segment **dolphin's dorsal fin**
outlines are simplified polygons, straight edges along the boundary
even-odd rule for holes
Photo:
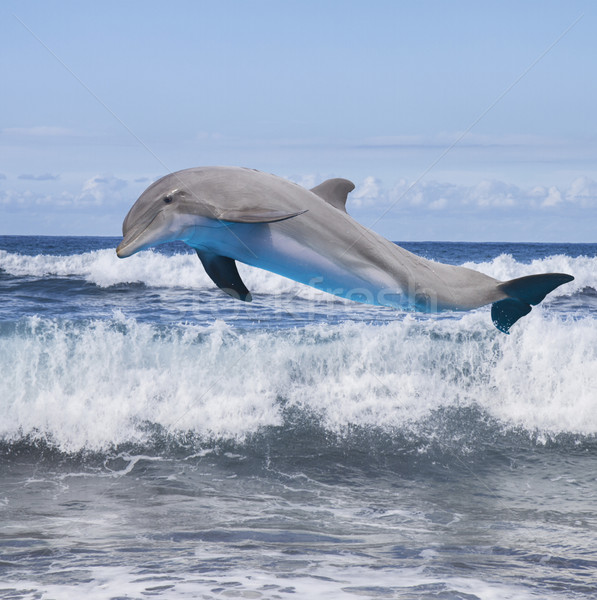
[[[239,275],[235,261],[233,259],[202,250],[196,249],[197,254],[203,265],[207,274],[218,287],[233,298],[249,302],[253,299],[251,295]]]
[[[346,212],[346,208],[345,207],[348,194],[355,189],[354,183],[346,179],[337,178],[327,180],[310,190],[313,193],[320,197],[328,203],[341,211]]]

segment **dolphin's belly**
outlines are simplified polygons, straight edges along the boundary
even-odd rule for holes
[[[192,246],[206,248],[215,253],[223,255],[252,266],[267,270],[331,294],[362,303],[405,308],[412,304],[405,290],[388,272],[371,261],[355,260],[355,251],[340,240],[326,240],[326,244],[313,243],[302,231],[295,231],[290,228],[264,224],[235,224],[230,226],[199,231],[194,238],[186,240]]]
[[[268,270],[328,293],[358,302],[377,305],[386,305],[391,301],[394,306],[408,306],[408,301],[403,292],[387,274],[373,265],[360,265],[357,269],[347,261],[333,253],[325,254],[318,248],[306,245],[296,239],[273,231],[271,236],[252,245],[252,251],[237,259],[248,264]]]
[[[286,277],[328,293],[362,303],[400,308],[414,308],[419,311],[434,312],[445,310],[467,310],[495,301],[495,280],[480,273],[459,267],[432,262],[417,256],[376,235],[350,220],[351,229],[342,230],[326,228],[318,223],[307,224],[305,219],[296,218],[284,222],[270,224],[264,223],[252,224],[238,223],[206,227],[196,227],[194,234],[185,240],[188,244]]]

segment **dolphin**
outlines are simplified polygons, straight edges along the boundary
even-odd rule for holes
[[[474,270],[424,259],[402,248],[356,222],[346,212],[347,195],[356,187],[350,180],[338,178],[330,179],[309,190],[283,178],[248,168],[220,166],[210,166],[186,169],[166,175],[149,186],[132,206],[123,223],[123,239],[116,249],[118,257],[124,258],[142,250],[162,243],[179,240],[194,248],[207,273],[217,286],[232,297],[245,301],[252,299],[238,272],[235,260],[264,269],[341,297],[364,303],[430,312],[449,310],[471,310],[491,303],[492,321],[501,332],[508,333],[511,326],[557,287],[574,279],[571,275],[559,273],[536,274],[503,282]]]

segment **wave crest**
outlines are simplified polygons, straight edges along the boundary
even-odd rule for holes
[[[151,250],[142,252],[121,261],[111,248],[67,256],[41,255],[22,255],[0,250],[0,270],[15,277],[36,277],[78,278],[103,288],[130,283],[141,283],[149,287],[164,288],[215,289],[215,285],[207,275],[194,254],[175,254],[170,256]],[[516,261],[511,255],[503,254],[489,262],[466,262],[462,266],[480,271],[503,281],[536,273],[559,272],[573,274],[576,280],[552,292],[551,297],[565,296],[590,288],[597,291],[597,257],[556,255],[526,263]],[[251,291],[267,294],[286,293],[306,298],[324,298],[328,295],[275,274],[239,263],[239,272]]]
[[[460,320],[420,320],[407,316],[404,320],[379,326],[361,323],[321,324],[286,330],[240,330],[219,321],[207,327],[192,325],[166,327],[138,322],[118,314],[112,320],[77,323],[31,317],[1,330],[0,365],[5,376],[0,382],[1,440],[11,443],[27,438],[47,441],[65,451],[100,450],[128,443],[147,443],[149,426],[158,427],[168,435],[185,435],[241,441],[262,430],[287,426],[290,414],[301,413],[329,433],[340,435],[352,427],[432,436],[424,424],[441,411],[474,408],[506,428],[519,428],[533,435],[578,434],[589,437],[597,434],[597,419],[591,390],[597,389],[597,321],[589,319],[557,321],[537,311],[528,316],[527,325],[505,337],[488,326],[484,314],[467,314]]]

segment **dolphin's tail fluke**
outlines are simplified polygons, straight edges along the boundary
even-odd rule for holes
[[[572,275],[556,273],[550,273],[522,277],[499,284],[498,288],[509,296],[492,304],[491,314],[494,325],[502,332],[509,333],[509,329],[516,321],[530,312],[533,305],[539,304],[545,297],[549,293],[561,285],[574,279]]]

